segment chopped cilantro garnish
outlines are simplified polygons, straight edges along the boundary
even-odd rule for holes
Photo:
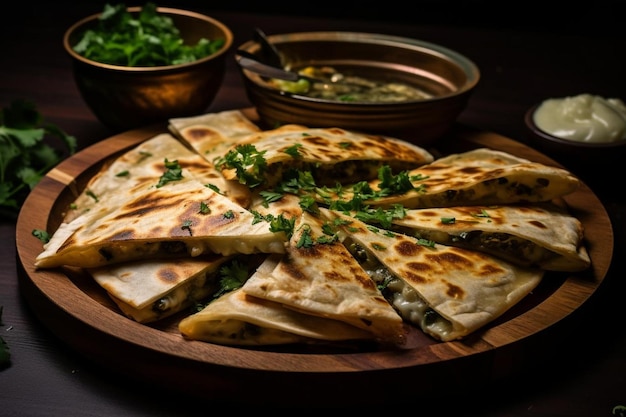
[[[390,166],[382,166],[378,172],[379,181],[380,179],[378,196],[383,196],[401,194],[414,189],[414,186],[407,171],[403,171],[393,176]]]
[[[219,194],[222,194],[220,188],[213,184],[208,183],[210,184],[205,184],[206,187],[210,189]]]
[[[185,220],[182,225],[181,228],[181,229],[186,230],[188,231],[190,235],[192,235],[192,231],[191,228],[192,224],[193,224],[191,220]]]
[[[210,208],[205,202],[201,202],[200,205],[199,213],[204,214],[210,214],[211,212]]]
[[[164,163],[166,170],[162,175],[157,183],[156,187],[159,188],[170,182],[175,181],[180,181],[183,177],[182,173],[182,169],[179,164],[178,160],[170,161],[165,157]]]
[[[220,169],[234,169],[237,177],[241,184],[245,184],[252,188],[261,185],[265,180],[264,175],[267,168],[267,162],[264,157],[265,151],[258,151],[254,145],[250,144],[237,145],[234,150],[230,150],[225,156],[217,159],[216,164]]]
[[[295,218],[288,218],[281,214],[277,216],[268,215],[270,226],[269,230],[274,233],[280,232],[284,232],[289,240],[293,234],[294,229],[295,225]]]
[[[266,208],[268,203],[270,203],[278,201],[283,197],[283,193],[276,192],[270,191],[262,191],[258,194],[263,198],[264,203],[266,203]]]
[[[90,190],[86,190],[85,192],[87,196],[91,197],[96,203],[97,201],[98,203],[99,199],[95,193],[94,193]]]
[[[249,272],[247,266],[235,258],[234,260],[224,265],[220,269],[220,289],[214,294],[214,298],[218,298],[228,292],[238,289],[246,282],[249,277]]]
[[[49,242],[50,238],[50,237],[49,233],[43,230],[37,229],[35,229],[31,232],[33,236],[37,237],[40,241],[44,243],[44,244]]]
[[[418,238],[417,241],[418,244],[422,246],[431,247],[435,248],[435,243],[434,241],[421,238]]]
[[[310,213],[314,213],[314,214],[319,212],[319,209],[317,205],[317,202],[313,196],[309,195],[304,195],[300,197],[299,202],[299,206],[305,211]]]
[[[291,146],[287,148],[286,148],[284,152],[294,158],[301,158],[302,156],[300,153],[299,149],[304,145],[301,144],[295,144]]]
[[[380,224],[384,228],[390,227],[394,219],[400,219],[406,217],[406,207],[396,204],[390,209],[385,209],[381,207],[377,207],[376,209],[367,209],[360,211],[355,214],[355,218],[356,218],[367,223],[374,222]]]
[[[481,213],[476,213],[472,215],[475,217],[488,218],[491,216],[487,212],[487,211],[483,209],[479,212]]]
[[[300,237],[297,242],[296,245],[297,248],[308,248],[314,245],[314,241],[311,235],[310,225],[306,224],[305,224],[301,226],[302,230]]]

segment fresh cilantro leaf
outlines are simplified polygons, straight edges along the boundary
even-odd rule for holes
[[[295,225],[295,218],[288,218],[281,214],[277,216],[273,216],[269,215],[270,219],[270,226],[269,230],[274,233],[284,232],[289,240],[293,234],[294,229]]]
[[[178,160],[170,161],[165,157],[164,163],[166,170],[160,178],[156,186],[158,188],[159,188],[170,182],[175,181],[180,181],[183,177],[182,173],[182,169],[179,164]]]
[[[299,149],[304,145],[301,144],[295,144],[291,146],[287,148],[286,148],[284,152],[294,158],[301,158],[302,156],[300,153]]]
[[[77,43],[73,47],[74,51],[91,60],[114,65],[138,67],[148,67],[180,64],[194,61],[213,54],[222,48],[225,42],[223,38],[208,39],[203,37],[194,45],[185,44],[178,28],[171,17],[157,11],[157,6],[151,2],[147,2],[141,9],[138,15],[129,13],[125,4],[119,3],[114,5],[106,4],[97,23],[96,27],[85,31]]]
[[[181,228],[181,229],[186,230],[189,232],[190,236],[194,235],[192,233],[191,227],[193,224],[194,223],[190,220],[184,220],[182,225]]]
[[[199,213],[204,214],[209,214],[211,213],[211,209],[210,208],[205,202],[201,202],[200,205]]]
[[[218,298],[224,294],[239,288],[246,282],[250,275],[247,267],[243,263],[236,259],[224,265],[220,269],[220,289],[214,294],[214,298]]]
[[[261,185],[265,180],[264,175],[267,168],[267,162],[264,157],[265,151],[258,151],[254,145],[250,144],[237,145],[234,150],[230,150],[224,157],[218,158],[216,165],[222,169],[234,169],[237,177],[241,184],[245,184],[252,188]]]
[[[15,219],[23,202],[28,194],[48,171],[59,163],[63,159],[76,151],[77,144],[75,138],[67,134],[54,125],[44,123],[42,115],[38,112],[34,104],[25,100],[15,100],[7,107],[0,110],[0,217]],[[52,140],[60,141],[60,146],[48,142]]]
[[[302,227],[302,231],[297,243],[296,242],[296,247],[299,248],[309,248],[314,245],[314,241],[311,235],[310,225],[306,224],[305,223]]]
[[[49,242],[50,238],[50,237],[49,233],[44,230],[36,229],[35,229],[31,232],[33,236],[37,237],[40,241],[44,243],[44,244]]]

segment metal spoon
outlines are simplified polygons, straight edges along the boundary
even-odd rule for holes
[[[305,79],[311,82],[328,84],[330,80],[325,80],[307,76],[291,71],[286,70],[281,67],[276,67],[260,62],[255,55],[243,50],[237,50],[236,61],[241,67],[265,77],[295,82],[301,79]]]
[[[261,47],[261,61],[271,66],[281,68],[285,68],[285,63],[282,54],[278,50],[275,45],[271,43],[263,31],[259,28],[255,28],[254,37],[256,41],[260,43]]]

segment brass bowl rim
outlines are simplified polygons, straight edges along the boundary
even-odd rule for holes
[[[462,71],[466,78],[465,82],[454,91],[426,99],[412,100],[386,103],[376,102],[339,102],[335,100],[311,97],[295,93],[289,93],[272,88],[265,84],[257,81],[259,77],[244,68],[240,69],[246,79],[252,84],[274,96],[281,96],[308,103],[331,104],[343,107],[360,107],[364,108],[378,106],[398,108],[420,106],[425,106],[429,103],[446,100],[463,95],[472,91],[480,81],[481,73],[476,63],[466,56],[450,48],[434,43],[418,39],[378,33],[345,31],[312,31],[308,32],[298,32],[268,35],[268,40],[278,45],[282,43],[295,43],[305,41],[333,41],[349,43],[354,42],[373,43],[383,45],[390,45],[418,51],[425,51],[432,55],[436,55],[452,63]],[[253,53],[261,48],[260,42],[253,40],[248,40],[237,48]]]
[[[157,12],[164,14],[184,16],[190,17],[210,23],[219,28],[224,34],[224,44],[220,50],[210,55],[192,62],[181,64],[161,66],[149,66],[135,67],[107,64],[89,59],[81,55],[74,51],[70,42],[70,38],[80,27],[97,19],[102,15],[102,11],[88,16],[78,21],[69,27],[65,32],[63,38],[63,45],[65,50],[71,57],[77,61],[87,65],[104,69],[130,73],[134,72],[141,73],[165,72],[173,70],[178,70],[203,64],[225,54],[232,46],[234,38],[232,31],[222,22],[210,16],[187,10],[164,7],[157,7]],[[139,6],[133,6],[126,9],[132,13],[137,13],[143,8]]]

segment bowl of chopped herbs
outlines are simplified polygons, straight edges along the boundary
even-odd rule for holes
[[[225,57],[233,42],[232,32],[225,24],[209,16],[186,10],[159,7],[149,1],[143,7],[127,7],[123,4],[106,4],[101,12],[87,17],[73,24],[64,34],[63,45],[72,60],[76,84],[86,104],[101,122],[116,131],[121,131],[165,121],[170,118],[191,116],[203,113],[216,96],[225,74]]]

